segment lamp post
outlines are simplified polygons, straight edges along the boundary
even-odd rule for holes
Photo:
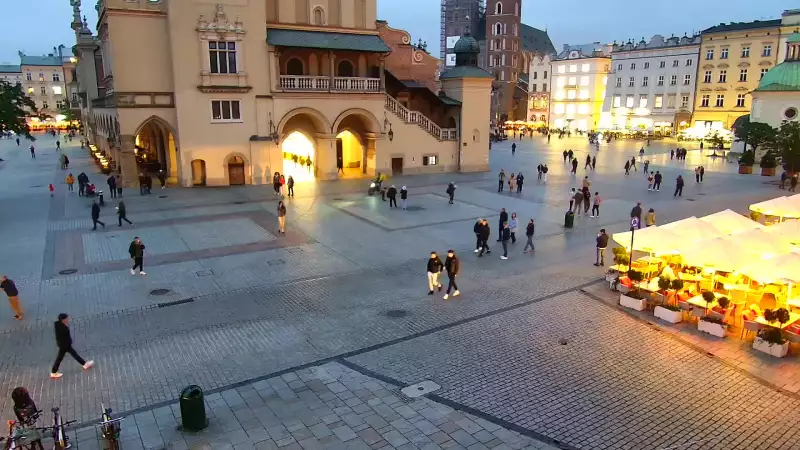
[[[629,262],[628,266],[629,268],[628,272],[630,272],[632,267],[632,261],[634,240],[635,230],[639,224],[639,218],[634,216],[631,220],[631,229],[630,227],[631,234],[631,238],[630,251]]]

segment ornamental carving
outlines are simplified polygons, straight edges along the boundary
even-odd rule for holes
[[[423,52],[414,50],[416,51],[413,52],[413,61],[416,63],[422,63],[423,61]]]
[[[237,16],[235,21],[231,22],[227,17],[222,4],[217,4],[215,12],[212,20],[206,20],[202,13],[198,19],[197,31],[204,32],[208,32],[222,34],[230,33],[235,34],[244,34],[243,24],[239,17]]]

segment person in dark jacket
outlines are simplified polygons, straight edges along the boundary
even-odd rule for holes
[[[55,337],[58,349],[58,353],[51,370],[50,377],[55,379],[64,376],[58,370],[61,363],[65,355],[70,354],[86,371],[94,365],[94,361],[86,361],[81,358],[73,348],[71,336],[68,324],[71,317],[64,313],[58,314],[58,320],[54,323]]]
[[[508,222],[504,222],[501,231],[501,240],[504,252],[500,259],[507,260],[508,258],[507,254],[508,242],[511,237],[511,233]]]
[[[129,253],[131,257],[134,261],[134,264],[130,271],[131,275],[135,275],[138,266],[140,276],[141,275],[146,275],[146,272],[143,271],[143,254],[146,247],[137,235],[131,243],[129,247]]]
[[[490,254],[491,251],[488,245],[488,240],[490,237],[491,232],[490,227],[487,220],[483,219],[479,232],[480,250],[478,256],[482,257],[485,251],[486,254]]]
[[[483,218],[479,218],[476,222],[473,227],[473,231],[476,236],[476,245],[474,253],[479,253],[482,247],[482,242],[481,233],[483,225]]]
[[[120,201],[116,209],[117,209],[118,220],[119,226],[120,227],[122,226],[122,222],[123,220],[129,224],[133,226],[132,222],[129,221],[126,216],[126,206],[124,203],[124,201]]]
[[[700,183],[703,183],[704,176],[705,170],[704,166],[700,166],[699,169],[700,180],[699,178]]]
[[[387,189],[386,195],[389,199],[389,204],[390,208],[393,207],[397,207],[396,197],[397,195],[397,190],[395,186],[391,185],[388,190]]]
[[[280,195],[280,176],[279,172],[275,172],[273,176],[273,187],[275,195]]]
[[[444,266],[441,260],[438,256],[436,252],[431,252],[429,260],[427,262],[427,275],[429,290],[428,295],[434,295],[434,289],[442,290],[442,286],[439,280],[440,273],[443,271]]]
[[[453,297],[460,295],[456,282],[456,278],[460,270],[460,262],[452,249],[448,251],[448,255],[445,261],[444,266],[448,276],[448,287],[446,293],[443,297],[443,299],[447,300],[450,294],[451,290],[454,290]]]
[[[92,231],[95,231],[98,223],[101,224],[105,229],[105,223],[99,220],[100,212],[100,208],[96,201],[97,200],[93,200],[91,210],[91,214],[93,225]]]
[[[117,181],[114,175],[112,173],[107,179],[107,184],[109,188],[110,192],[110,197],[112,198],[116,198],[117,196],[117,189],[116,185]]]
[[[146,178],[143,173],[140,173],[138,179],[140,190],[140,195],[144,195],[146,191]]]
[[[407,205],[408,191],[406,186],[402,186],[400,191],[401,201],[401,206],[403,210],[407,210]]]
[[[507,213],[505,208],[502,208],[499,218],[499,237],[497,241],[497,242],[501,242],[503,238],[503,227],[504,223],[507,223],[509,218],[508,213]]]
[[[454,202],[454,195],[456,188],[455,184],[452,182],[450,182],[447,187],[446,192],[448,194],[449,198],[449,204],[453,204]]]
[[[157,174],[157,177],[159,181],[161,189],[165,189],[166,185],[166,176],[163,170],[159,170]]]
[[[660,175],[660,171],[656,171],[654,178],[653,190],[658,191],[660,191],[660,187],[663,177],[661,173]]]
[[[604,252],[608,245],[609,236],[606,233],[606,229],[601,229],[596,238],[596,259],[595,266],[604,266]]]
[[[522,173],[518,173],[516,178],[517,184],[517,192],[519,195],[522,191],[523,187],[524,177]]]
[[[681,196],[682,196],[682,190],[684,186],[684,180],[681,174],[676,179],[676,188],[674,193],[674,197]]]
[[[577,158],[573,158],[572,161],[572,169],[571,173],[574,174],[578,173],[577,172],[578,163]]]
[[[631,219],[636,218],[638,219],[638,228],[641,229],[642,221],[642,206],[641,202],[637,202],[636,206],[631,209],[630,215]]]
[[[2,288],[7,296],[9,301],[10,306],[15,315],[14,316],[15,320],[20,320],[23,318],[23,314],[18,297],[19,293],[17,288],[13,280],[9,279],[5,276],[2,276],[0,283],[0,288]]]
[[[78,175],[77,179],[79,186],[79,196],[84,196],[85,194],[86,185],[88,184],[88,176],[83,172],[82,172]]]
[[[523,251],[523,253],[527,253],[530,246],[531,253],[535,252],[535,247],[532,240],[534,235],[535,227],[534,223],[534,219],[530,219],[529,223],[527,224],[526,231],[526,235],[527,241]]]
[[[287,195],[291,197],[294,197],[294,186],[295,182],[292,176],[290,174],[286,181],[287,185]]]

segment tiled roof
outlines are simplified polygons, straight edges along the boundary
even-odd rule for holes
[[[457,100],[447,96],[440,93],[439,97],[444,104],[452,106],[456,106],[461,105],[461,102]]]
[[[0,66],[0,73],[21,73],[21,67],[18,65],[7,65],[3,64],[1,65]]]
[[[21,65],[38,66],[61,66],[62,62],[61,58],[57,56],[37,56],[21,55]]]
[[[701,32],[703,34],[712,33],[727,32],[740,31],[744,30],[777,27],[781,25],[781,19],[773,19],[775,20],[758,21],[758,20],[751,22],[742,22],[726,24],[723,23],[706,29]]]
[[[378,35],[351,34],[346,33],[277,29],[267,29],[267,42],[271,45],[275,46],[309,48],[337,50],[348,50],[368,52],[387,52],[391,50]]]
[[[471,66],[457,66],[452,68],[440,75],[440,79],[465,78],[494,78],[494,76],[488,72],[480,68]]]
[[[412,89],[419,88],[423,88],[427,89],[428,88],[424,85],[414,80],[411,80],[407,79],[405,80],[398,80],[406,87]]]
[[[542,55],[555,53],[555,49],[547,32],[524,24],[522,24],[522,30],[521,37],[523,50]]]

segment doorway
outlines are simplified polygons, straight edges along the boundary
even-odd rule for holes
[[[228,167],[229,185],[242,185],[246,184],[245,177],[245,166],[243,158],[236,156],[232,156],[228,161]]]
[[[343,147],[344,147],[342,138],[337,138],[336,143],[336,153],[337,169],[342,169],[344,168],[344,164]]]
[[[401,175],[403,172],[403,159],[404,158],[401,157],[397,158],[392,158],[391,162],[392,174],[393,175]]]
[[[193,160],[191,163],[192,178],[192,182],[193,186],[206,186],[206,166],[204,160]]]

